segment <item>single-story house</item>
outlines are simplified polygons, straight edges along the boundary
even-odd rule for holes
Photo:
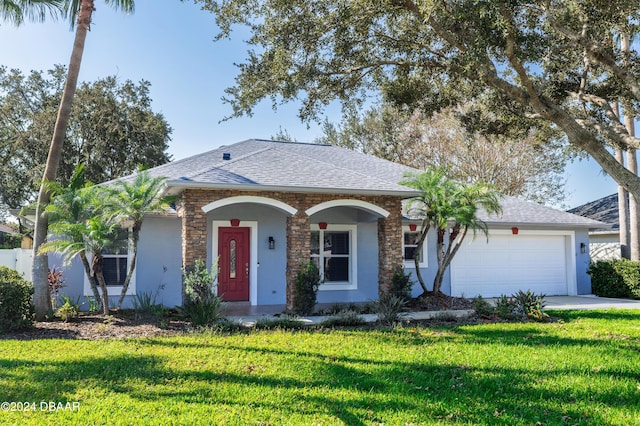
[[[252,305],[291,305],[294,280],[302,265],[311,259],[318,264],[324,279],[318,294],[318,303],[363,302],[377,299],[379,292],[387,289],[395,266],[404,263],[409,272],[414,266],[411,256],[415,247],[415,233],[411,225],[420,222],[403,216],[403,201],[416,195],[416,191],[398,183],[410,168],[371,156],[335,146],[262,140],[247,140],[150,169],[151,176],[166,177],[166,192],[180,197],[170,214],[150,214],[143,223],[135,276],[128,294],[155,293],[158,301],[169,307],[183,304],[181,270],[202,258],[209,267],[217,263],[219,291],[227,301],[248,303]],[[444,292],[457,296],[495,296],[528,289],[549,294],[587,294],[591,292],[590,281],[586,272],[589,262],[588,229],[604,225],[596,221],[509,197],[502,199],[503,214],[498,217],[484,217],[490,228],[489,238],[470,235],[451,266],[443,285]],[[128,259],[128,253],[107,253],[106,274],[112,296],[119,294]],[[66,292],[85,295],[92,294],[79,264],[65,270]],[[435,239],[430,235],[425,243],[421,271],[428,281],[432,281],[436,266]],[[416,283],[413,294],[422,292]]]
[[[609,224],[609,228],[596,228],[589,231],[590,245],[590,254],[591,260],[617,259],[621,258],[620,233],[618,194],[616,193],[568,210],[567,212]]]

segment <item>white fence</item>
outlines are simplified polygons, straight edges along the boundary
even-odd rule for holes
[[[5,266],[16,270],[23,275],[24,278],[28,281],[32,281],[33,249],[0,249],[0,266]]]

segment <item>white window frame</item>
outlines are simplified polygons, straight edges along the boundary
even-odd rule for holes
[[[136,295],[136,288],[137,262],[127,290],[126,295]],[[84,296],[93,296],[93,292],[89,281],[83,266],[84,288]],[[123,286],[108,286],[108,295],[109,297],[121,294]],[[127,262],[127,272],[132,260],[133,251],[130,242],[127,247],[127,252],[126,256]],[[104,254],[102,258],[108,258],[125,257],[124,253],[120,254]],[[93,256],[87,254],[87,260],[91,266]],[[98,290],[102,296],[102,291],[98,283]]]
[[[348,231],[350,236],[349,241],[350,246],[349,255],[349,281],[343,282],[322,282],[319,287],[319,291],[346,290],[355,290],[358,288],[357,275],[357,225],[355,224],[342,225],[336,224],[328,224],[325,230],[320,229],[317,224],[311,224],[311,231],[316,231],[320,232],[320,241],[324,241],[324,231]],[[324,275],[324,263],[322,254],[312,254],[310,258],[319,258],[320,272],[322,278]]]
[[[415,263],[413,259],[404,259],[405,247],[405,233],[411,233],[420,232],[420,224],[415,231],[411,231],[409,225],[402,225],[402,250],[403,264],[405,268],[415,269]],[[428,268],[428,252],[427,248],[428,236],[426,237],[423,243],[421,252],[422,256],[422,261],[419,262],[419,268]]]

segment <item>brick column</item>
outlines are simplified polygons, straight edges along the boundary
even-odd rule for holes
[[[202,211],[200,197],[197,197],[195,191],[186,190],[183,194],[178,213],[182,220],[182,264],[183,268],[188,269],[195,265],[196,260],[200,259],[206,262],[207,258],[207,232],[206,213]],[[183,287],[182,295],[183,299],[183,304],[185,299],[184,286]]]
[[[286,291],[286,305],[287,309],[293,309],[293,302],[295,298],[295,282],[301,266],[310,260],[310,223],[309,218],[305,212],[300,210],[293,216],[287,217],[286,225],[287,243]]]
[[[378,219],[378,252],[379,256],[378,263],[378,282],[380,295],[387,293],[390,289],[393,272],[395,266],[402,263],[402,226],[401,203],[399,199],[393,201],[394,207],[387,210],[392,213],[386,218],[382,218]]]

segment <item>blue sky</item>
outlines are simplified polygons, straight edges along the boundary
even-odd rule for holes
[[[231,113],[231,107],[221,101],[225,89],[233,84],[237,69],[233,64],[242,62],[248,48],[243,42],[249,36],[243,29],[233,34],[233,40],[213,41],[217,31],[213,16],[187,0],[183,3],[177,0],[137,0],[135,14],[127,15],[114,12],[101,1],[97,0],[91,31],[88,35],[79,79],[89,81],[109,75],[116,75],[122,80],[147,80],[151,82],[151,95],[154,111],[162,113],[173,129],[169,152],[175,160],[224,145],[251,138],[269,138],[283,128],[299,141],[310,142],[322,134],[319,125],[301,123],[297,117],[298,104],[287,104],[274,111],[269,102],[264,102],[255,109],[253,116],[219,122]],[[74,35],[66,21],[48,22],[39,24],[27,23],[19,28],[3,23],[0,27],[0,64],[23,71],[51,69],[54,64],[68,64]],[[566,177],[569,196],[565,205],[572,207],[616,192],[616,184],[601,172],[601,168],[594,162],[585,160],[568,165]],[[340,122],[340,112],[338,108],[327,110],[327,116],[333,121]]]

